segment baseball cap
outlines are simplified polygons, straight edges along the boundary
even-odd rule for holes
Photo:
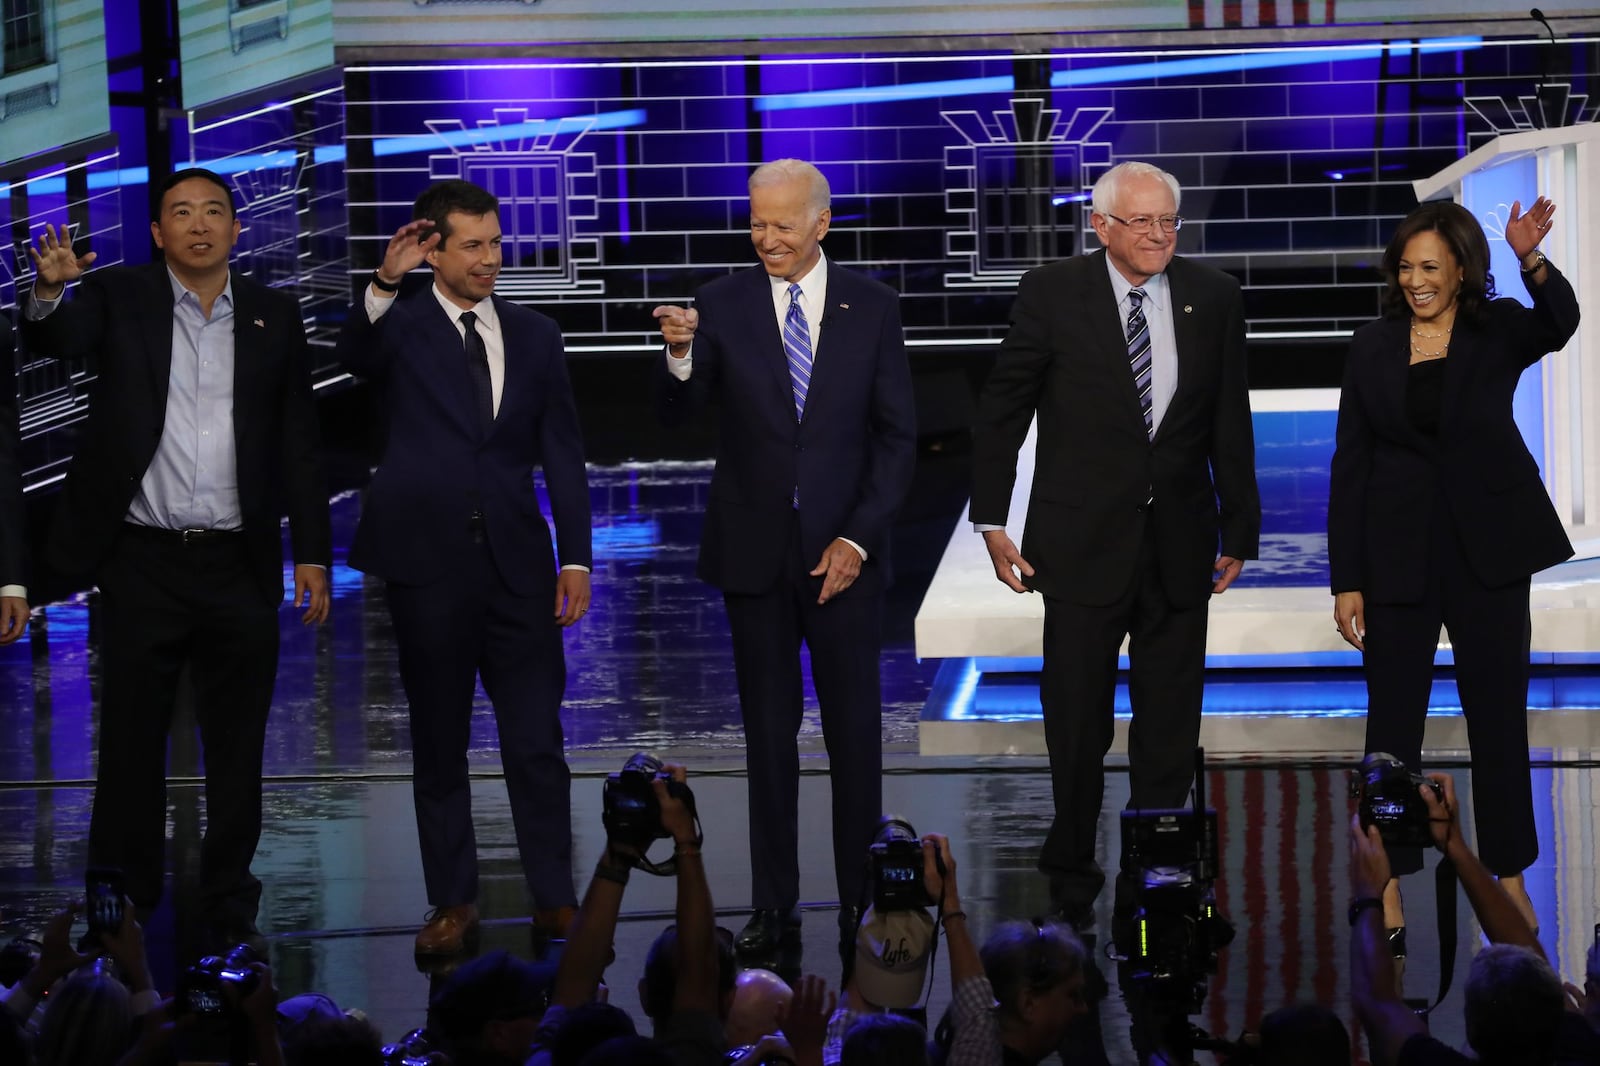
[[[920,909],[879,912],[869,907],[856,933],[856,959],[853,973],[856,988],[869,1002],[886,1008],[897,1009],[915,1006],[921,997],[926,979],[926,970],[935,935],[935,926],[930,914]]]

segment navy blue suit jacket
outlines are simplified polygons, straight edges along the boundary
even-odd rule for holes
[[[21,329],[31,351],[42,355],[87,359],[97,373],[88,418],[80,432],[53,522],[47,555],[54,567],[71,576],[92,576],[111,548],[162,438],[172,360],[173,293],[164,262],[90,270],[58,309],[38,322],[23,318]],[[259,284],[234,271],[231,280],[234,298],[235,358],[233,410],[238,491],[251,564],[264,600],[277,604],[283,598],[282,515],[288,514],[294,563],[330,565],[332,552],[329,510],[303,320],[298,302],[290,295]]]
[[[1513,397],[1523,370],[1564,345],[1577,330],[1580,314],[1574,290],[1552,264],[1544,284],[1531,290],[1532,309],[1511,298],[1491,301],[1477,323],[1457,316],[1446,361],[1442,416],[1437,439],[1418,433],[1405,413],[1409,358],[1408,318],[1384,318],[1361,327],[1353,336],[1346,364],[1330,478],[1328,543],[1332,591],[1359,591],[1372,603],[1420,602],[1426,589],[1434,510],[1441,502],[1449,509],[1468,564],[1485,586],[1504,586],[1571,557],[1572,548],[1513,417]]]
[[[746,595],[769,591],[782,575],[797,489],[801,552],[814,563],[836,537],[852,540],[868,551],[867,565],[887,570],[892,520],[908,489],[915,466],[915,411],[897,299],[893,289],[830,261],[819,339],[803,419],[796,420],[789,372],[767,273],[758,266],[711,282],[698,292],[694,302],[702,318],[691,350],[692,372],[687,382],[671,376],[661,358],[659,370],[663,421],[675,425],[701,403],[714,397],[718,403],[719,449],[708,500],[699,561],[700,578],[727,592]]]
[[[592,565],[590,510],[581,432],[558,327],[549,317],[496,296],[493,303],[504,338],[505,370],[501,402],[493,425],[486,433],[479,423],[462,337],[428,286],[400,297],[374,325],[360,302],[352,307],[339,340],[338,355],[347,370],[382,384],[388,413],[387,441],[381,461],[367,492],[348,562],[358,570],[401,584],[425,584],[446,578],[471,549],[470,515],[481,512],[491,553],[505,585],[518,595],[553,594],[556,565],[549,529],[539,509],[532,473],[542,466],[562,564]]]
[[[19,447],[18,401],[14,373],[14,345],[10,323],[0,316],[0,585],[26,584],[26,561],[27,533],[21,486],[18,451]]]

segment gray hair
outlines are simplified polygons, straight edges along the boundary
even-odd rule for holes
[[[1493,944],[1477,953],[1472,962],[1466,984],[1464,1010],[1467,1038],[1482,1063],[1537,1064],[1555,1062],[1556,1036],[1565,1006],[1562,982],[1543,956],[1528,948],[1506,944]]]
[[[768,187],[793,182],[803,182],[807,187],[807,202],[815,217],[831,207],[831,192],[829,184],[822,172],[811,163],[796,158],[783,158],[760,165],[749,177],[748,187],[751,192],[760,187]]]
[[[1121,189],[1121,183],[1128,178],[1141,177],[1158,177],[1166,183],[1173,193],[1175,211],[1181,204],[1181,188],[1177,179],[1171,174],[1152,164],[1136,161],[1129,161],[1117,165],[1108,170],[1096,181],[1092,191],[1092,210],[1098,214],[1109,215]]]

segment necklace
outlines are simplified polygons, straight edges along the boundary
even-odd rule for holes
[[[1446,354],[1448,350],[1452,328],[1447,326],[1442,333],[1432,334],[1424,334],[1418,328],[1414,318],[1411,324],[1411,332],[1413,336],[1411,347],[1419,360],[1428,360],[1440,358]],[[1431,352],[1424,349],[1421,342],[1438,340],[1442,338],[1445,342],[1436,350]]]

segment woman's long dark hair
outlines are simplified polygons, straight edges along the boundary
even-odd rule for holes
[[[1401,318],[1410,315],[1410,308],[1398,281],[1399,264],[1406,246],[1411,238],[1422,232],[1434,231],[1450,249],[1462,271],[1462,282],[1456,298],[1458,315],[1470,321],[1479,318],[1486,304],[1497,296],[1493,275],[1489,271],[1490,256],[1488,242],[1482,228],[1470,211],[1456,203],[1448,201],[1428,201],[1412,210],[1399,224],[1383,255],[1381,268],[1386,284],[1383,300],[1384,317]]]

